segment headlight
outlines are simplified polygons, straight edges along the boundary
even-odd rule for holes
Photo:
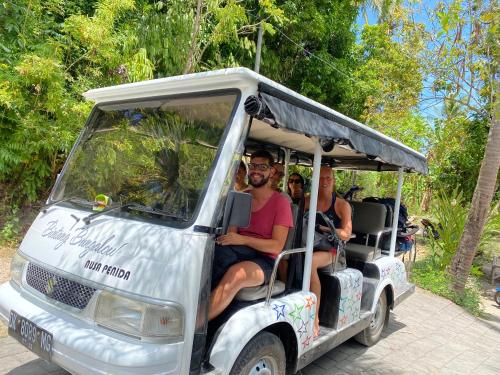
[[[163,305],[155,305],[126,298],[118,295],[103,291],[99,296],[96,307],[95,320],[100,325],[117,331],[136,336],[144,337],[159,338],[182,339],[183,335],[184,321],[182,309],[177,305],[173,304]]]
[[[22,281],[23,272],[26,264],[28,263],[28,261],[16,252],[12,259],[11,264],[10,270],[11,272],[11,280],[19,286],[21,285]]]

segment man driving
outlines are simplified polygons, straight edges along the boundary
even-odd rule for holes
[[[270,179],[276,172],[271,168],[274,161],[272,155],[268,151],[260,150],[252,153],[248,167],[248,179],[252,189],[246,191],[252,195],[252,202],[250,224],[247,228],[230,227],[227,234],[219,236],[216,241],[212,279],[212,291],[209,310],[209,321],[219,315],[230,303],[239,290],[246,287],[258,286],[269,281],[272,271],[275,259],[282,250],[285,244],[289,228],[293,227],[292,213],[290,205],[286,198],[271,187]]]

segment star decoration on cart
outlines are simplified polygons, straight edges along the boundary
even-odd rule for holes
[[[309,322],[307,322],[307,323],[302,320],[302,323],[299,329],[298,330],[299,336],[301,339],[304,334],[307,336],[307,326]]]
[[[382,268],[381,275],[381,279],[383,279],[387,277],[390,273],[391,271],[391,267],[387,267],[383,269]]]
[[[305,340],[303,341],[302,342],[303,349],[310,345],[310,341],[312,338],[312,336],[307,336]]]
[[[285,304],[281,305],[274,304],[273,306],[273,310],[276,312],[277,316],[276,315],[276,320],[279,320],[281,316],[282,317],[285,318],[285,309],[286,305]]]
[[[302,321],[301,313],[304,307],[305,306],[301,305],[294,304],[294,309],[288,314],[292,319],[294,325],[297,321]]]
[[[314,298],[311,296],[310,296],[306,298],[306,302],[305,307],[310,311],[311,309],[315,304]]]

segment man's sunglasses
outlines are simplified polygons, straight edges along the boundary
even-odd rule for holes
[[[252,170],[267,171],[270,167],[271,166],[267,164],[263,164],[249,163],[248,166],[249,169]]]
[[[299,184],[301,183],[301,180],[299,179],[290,179],[289,178],[288,183]]]

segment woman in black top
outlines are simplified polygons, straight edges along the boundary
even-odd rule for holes
[[[323,212],[334,224],[336,233],[341,240],[346,241],[350,238],[352,230],[351,212],[351,208],[348,202],[341,198],[337,197],[334,191],[335,184],[335,180],[332,169],[327,166],[322,166],[320,172],[320,178],[318,192],[317,211]],[[332,263],[337,249],[333,247],[328,251],[315,251],[313,255],[311,274],[310,289],[317,297],[316,312],[314,326],[314,337],[318,336],[319,332],[319,318],[318,318],[321,293],[321,286],[317,270]],[[331,228],[319,224],[316,229],[323,232],[329,232]],[[310,200],[307,196],[305,203],[305,210],[309,209]]]

